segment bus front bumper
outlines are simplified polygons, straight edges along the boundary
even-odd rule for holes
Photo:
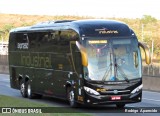
[[[85,98],[85,103],[87,104],[94,105],[98,104],[96,105],[101,104],[123,104],[132,103],[141,102],[142,95],[142,91],[139,91],[139,92],[132,94],[116,95],[92,95],[86,92],[85,95],[86,93]]]

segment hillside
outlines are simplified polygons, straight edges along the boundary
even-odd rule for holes
[[[154,43],[154,57],[159,57],[160,59],[160,41],[159,43],[160,37],[160,20],[158,20],[151,16],[145,15],[140,19],[136,19],[118,18],[105,18],[107,19],[111,19],[125,22],[126,23],[133,29],[138,37],[139,40],[142,41],[146,42],[151,48],[152,45],[152,40]],[[30,15],[26,15],[8,14],[0,14],[0,42],[3,36],[3,40],[7,41],[8,39],[8,34],[10,30],[11,29],[17,27],[23,26],[27,26],[35,24],[39,22],[46,21],[57,20],[61,20],[65,19],[70,20],[89,19],[93,19],[95,17],[89,17],[71,16],[46,16]]]
[[[9,14],[0,14],[0,26],[1,30],[5,25],[11,25],[16,27],[21,26],[30,25],[40,22],[44,21],[57,20],[69,19],[70,21],[70,19],[75,20],[81,19],[94,18],[92,17],[86,17],[70,16],[47,16],[31,15],[25,15]]]

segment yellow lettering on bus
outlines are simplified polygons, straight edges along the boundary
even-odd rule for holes
[[[107,40],[91,40],[87,42],[89,42],[89,44],[103,44],[107,43]]]
[[[51,62],[51,55],[45,56],[43,54],[39,55],[39,53],[33,53],[32,56],[29,52],[28,54],[21,54],[21,65],[31,67],[36,67],[47,68],[51,68],[52,67]]]

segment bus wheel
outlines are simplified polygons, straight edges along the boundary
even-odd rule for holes
[[[77,107],[77,102],[76,104],[75,99],[74,94],[75,96],[73,89],[72,90],[69,86],[67,89],[67,100],[68,100],[71,107]]]
[[[30,83],[30,81],[27,81],[27,95],[29,99],[35,98],[34,97],[34,95],[33,95]]]
[[[29,99],[37,98],[41,98],[43,96],[38,94],[33,94],[31,86],[30,81],[27,81],[27,85],[26,83],[27,87],[27,95]]]
[[[125,104],[116,104],[117,108],[124,108],[125,106]]]
[[[27,93],[26,84],[24,80],[20,80],[20,92],[22,96],[22,97],[26,98],[27,97]]]

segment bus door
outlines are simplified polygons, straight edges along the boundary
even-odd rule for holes
[[[74,72],[73,77],[74,78],[70,78],[74,80],[72,81],[75,81],[76,85],[75,94],[76,96],[75,97],[77,101],[82,103],[83,101],[84,103],[84,97],[83,99],[84,93],[83,94],[82,90],[84,84],[84,80],[82,76],[83,76],[83,71],[82,60],[82,56],[80,51],[78,47],[79,46],[77,46],[75,41],[74,41],[70,43],[70,47],[72,55],[72,62],[75,74]]]

